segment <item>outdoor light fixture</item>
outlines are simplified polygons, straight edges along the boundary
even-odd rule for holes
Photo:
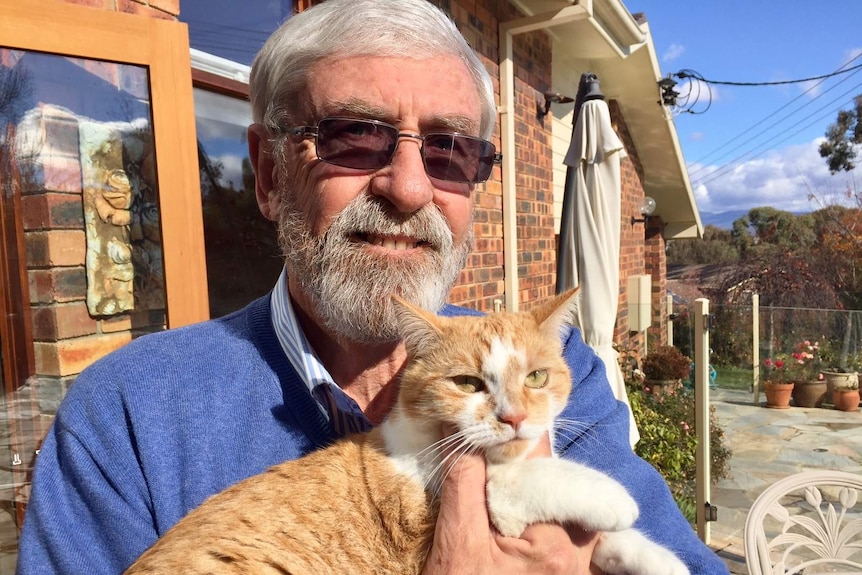
[[[660,89],[661,99],[659,103],[672,108],[677,105],[677,100],[680,94],[673,89],[678,83],[668,75],[668,76],[658,81],[657,83]]]
[[[544,98],[544,108],[537,107],[537,117],[540,119],[544,118],[549,112],[552,103],[562,104],[574,102],[573,98],[558,93],[550,92],[546,92],[543,94]]]
[[[631,224],[642,223],[647,224],[649,218],[655,210],[656,206],[656,202],[651,196],[645,196],[640,207],[640,213],[644,218],[637,218],[632,215]]]

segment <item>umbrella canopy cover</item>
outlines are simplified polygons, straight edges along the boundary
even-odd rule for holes
[[[583,102],[577,117],[569,149],[564,161],[568,167],[565,187],[558,259],[557,292],[580,285],[580,301],[575,320],[587,344],[593,348],[605,364],[608,380],[616,398],[629,405],[623,376],[617,361],[618,353],[613,348],[613,336],[618,307],[621,215],[621,187],[620,160],[626,156],[624,145],[612,127],[607,103],[599,98]],[[633,446],[639,437],[632,415],[630,423],[630,441]]]

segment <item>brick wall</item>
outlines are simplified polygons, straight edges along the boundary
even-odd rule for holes
[[[536,116],[536,102],[539,95],[550,88],[551,68],[551,41],[546,33],[540,31],[516,36],[513,47],[515,71],[517,210],[519,301],[525,308],[552,295],[555,289],[556,251],[553,216],[551,125],[542,123]],[[493,309],[495,300],[504,301],[502,184],[500,170],[496,169],[491,179],[475,191],[475,222],[476,248],[450,297],[451,302],[486,311]],[[437,0],[433,2],[450,14],[462,33],[483,60],[493,79],[499,97],[499,66],[498,31],[500,22],[524,17],[512,4],[490,0],[464,1],[454,0]],[[500,145],[499,128],[494,138],[496,146]]]
[[[617,322],[615,328],[614,341],[626,349],[639,349],[642,344],[642,335],[628,331],[628,312],[627,281],[630,276],[644,273],[644,233],[642,224],[631,225],[631,215],[636,213],[644,195],[642,183],[642,170],[635,147],[618,102],[612,100],[608,102],[614,129],[626,146],[627,156],[621,162],[621,195],[620,278]]]
[[[22,201],[21,205],[33,331],[36,377],[41,383],[48,379],[67,380],[98,358],[130,341],[134,334],[164,327],[164,312],[156,313],[152,310],[140,310],[109,317],[92,317],[87,310],[86,246],[78,131],[78,119],[64,109],[48,105],[39,105],[19,131],[18,138],[30,142],[30,152],[21,155],[20,162]]]

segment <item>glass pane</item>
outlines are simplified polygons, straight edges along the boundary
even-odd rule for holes
[[[147,70],[141,67],[0,48],[0,216],[0,288],[2,292],[0,332],[3,396],[0,405],[0,575],[14,572],[18,533],[28,497],[30,476],[42,439],[66,390],[85,366],[143,333],[165,329],[166,320],[161,231]]]
[[[240,2],[233,0],[183,0],[180,15],[180,20],[189,24],[190,47],[242,64],[250,65],[255,55],[269,36],[293,11],[294,2],[290,0],[247,0]]]
[[[195,88],[196,133],[198,137],[210,310],[211,317],[218,317],[242,307],[252,300],[268,292],[273,286],[282,268],[274,224],[260,215],[255,196],[254,176],[248,156],[246,130],[252,120],[249,102]]]

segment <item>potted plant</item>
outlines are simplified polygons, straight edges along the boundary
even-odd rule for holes
[[[796,407],[820,407],[825,400],[827,388],[826,382],[820,370],[819,343],[807,340],[798,342],[787,360],[786,368],[789,378],[794,381],[792,396]]]
[[[859,384],[858,373],[847,374],[847,379],[842,380],[840,384],[836,384],[832,392],[832,402],[835,408],[842,411],[857,411],[859,407],[860,401]]]
[[[827,384],[827,400],[831,400],[833,394],[833,390],[841,388],[844,389],[851,389],[854,385],[858,388],[858,371],[855,363],[857,359],[854,355],[850,354],[837,352],[833,346],[826,346],[826,350],[821,350],[821,357],[823,364],[827,366],[822,372]]]
[[[644,387],[648,392],[656,394],[674,390],[681,386],[682,379],[687,378],[691,370],[691,359],[686,356],[678,349],[672,346],[660,345],[652,349],[642,361],[642,370],[645,375]]]
[[[788,378],[787,370],[787,361],[785,356],[779,355],[774,359],[770,358],[764,359],[765,377],[763,385],[766,397],[766,407],[777,409],[786,409],[790,407],[790,402],[794,386],[794,382]]]

